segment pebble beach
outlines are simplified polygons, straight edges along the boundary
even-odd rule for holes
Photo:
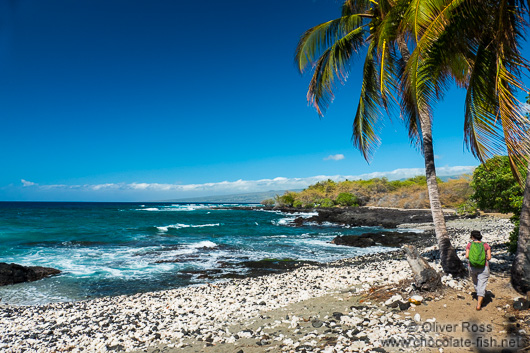
[[[343,352],[398,351],[384,343],[388,339],[429,339],[433,333],[410,329],[412,322],[436,322],[436,317],[422,317],[413,304],[406,309],[392,308],[392,303],[418,294],[410,283],[412,274],[401,249],[389,252],[362,256],[321,265],[308,265],[286,273],[251,278],[239,279],[163,291],[124,296],[106,297],[90,300],[32,306],[0,305],[0,351],[5,352],[177,352],[183,351],[252,352]],[[480,230],[494,251],[491,265],[492,277],[507,278],[513,257],[507,254],[505,245],[513,226],[508,219],[489,217],[448,221],[447,225],[457,252],[463,258],[470,230]],[[470,284],[467,279],[455,279],[445,275],[441,280],[451,293],[469,294]],[[441,271],[433,235],[432,243],[419,250],[435,269]],[[432,224],[404,224],[399,227],[432,230]],[[433,303],[444,299],[443,292],[429,296]],[[492,305],[487,309],[502,311]],[[386,294],[377,297],[378,292]]]

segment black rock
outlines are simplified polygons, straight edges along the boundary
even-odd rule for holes
[[[323,322],[317,319],[316,319],[312,321],[312,326],[315,328],[319,328],[323,326]]]
[[[398,305],[399,305],[399,309],[402,311],[406,310],[410,308],[411,304],[410,302],[399,302]]]
[[[0,263],[0,286],[33,281],[39,280],[43,278],[47,277],[61,273],[61,271],[56,269],[52,268],[37,266],[23,266],[13,263],[9,264],[5,263]]]
[[[415,209],[403,210],[405,209],[383,208],[361,207],[355,207],[351,208],[317,208],[318,215],[303,219],[304,222],[314,222],[320,224],[327,222],[343,225],[358,226],[381,226],[385,228],[396,228],[399,224],[406,223],[428,223],[432,222],[432,214],[430,209],[419,210]],[[446,214],[445,219],[454,219],[458,217],[454,215]],[[291,211],[294,212],[300,212],[299,208]],[[286,209],[281,211],[289,212],[290,210]]]
[[[381,233],[366,233],[359,235],[352,235],[338,236],[331,241],[332,244],[359,247],[382,246],[395,247],[399,247],[404,244],[408,244],[429,241],[434,236],[430,233],[402,232],[383,232]]]
[[[340,320],[343,315],[343,313],[337,312],[333,312],[332,316],[337,320]]]
[[[530,305],[530,302],[524,299],[518,299],[518,300],[514,302],[513,307],[516,310],[525,310],[529,309]]]
[[[107,350],[112,351],[125,351],[125,347],[122,345],[118,344],[118,345],[111,346],[107,346]]]

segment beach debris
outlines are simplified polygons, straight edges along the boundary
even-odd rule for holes
[[[412,270],[414,279],[415,285],[417,289],[422,290],[432,291],[440,287],[442,283],[440,276],[428,263],[423,257],[421,257],[418,251],[415,246],[409,245],[405,245],[402,247],[405,252],[407,260]]]
[[[415,295],[410,298],[409,297],[409,302],[415,305],[420,305],[423,301],[424,300],[422,296],[419,295]]]

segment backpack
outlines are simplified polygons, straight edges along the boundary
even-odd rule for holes
[[[484,245],[482,242],[474,242],[474,240],[471,244],[469,252],[469,261],[471,266],[474,267],[483,267],[485,266],[486,258],[486,253]]]

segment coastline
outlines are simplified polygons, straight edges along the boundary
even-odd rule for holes
[[[411,276],[410,269],[400,250],[337,261],[319,266],[306,266],[284,273],[130,296],[110,297],[71,303],[59,303],[30,307],[0,305],[0,350],[7,352],[51,352],[55,351],[90,352],[116,351],[151,352],[214,352],[319,351],[393,351],[389,347],[382,348],[383,339],[393,337],[402,338],[427,337],[431,332],[410,332],[411,317],[436,303],[453,303],[449,296],[463,296],[458,305],[470,311],[469,281],[444,277],[444,282],[449,288],[446,294],[433,295],[433,302],[402,312],[381,305],[391,293],[402,292],[403,297],[412,294],[410,284],[406,282]],[[477,229],[483,232],[485,241],[493,246],[492,282],[505,284],[512,257],[507,255],[504,244],[512,227],[508,219],[488,218],[449,220],[448,227],[458,254],[462,257],[470,230]],[[506,316],[515,295],[511,291],[503,305],[498,307],[496,298],[480,313],[479,320],[493,314],[495,318]],[[436,245],[421,248],[422,253],[438,271],[442,268],[436,262]],[[400,228],[432,229],[432,224],[401,224]],[[505,293],[495,293],[498,298],[505,298]],[[420,322],[431,318],[423,317]]]

